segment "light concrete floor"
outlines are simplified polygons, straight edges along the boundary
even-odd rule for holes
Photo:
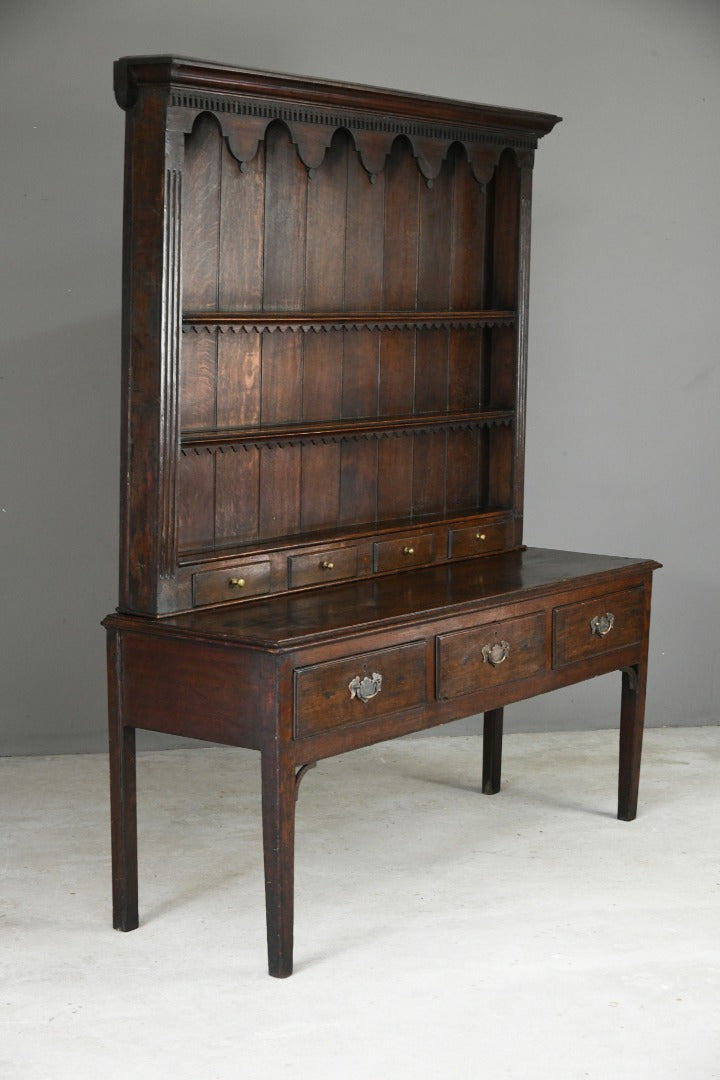
[[[0,760],[0,1077],[4,1080],[312,1078],[510,1078],[514,1080],[712,1080],[720,1075],[720,727],[647,731],[639,815],[633,824],[615,820],[616,732],[507,736],[502,793],[491,798],[478,793],[482,742],[476,737],[405,739],[324,762],[303,781],[298,809],[295,976],[282,982],[266,976],[258,755],[228,748],[147,752],[138,761],[141,929],[123,936],[110,928],[107,767],[102,755]]]

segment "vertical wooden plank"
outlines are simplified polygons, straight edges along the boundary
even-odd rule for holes
[[[257,155],[242,166],[231,154],[224,141],[222,145],[219,260],[219,309],[223,311],[249,311],[260,310],[262,303],[264,225],[264,183],[265,161],[264,144],[260,143]]]
[[[183,282],[183,308],[187,311],[211,311],[217,309],[220,208],[220,156],[221,134],[217,121],[204,113],[198,120],[186,141],[182,201],[183,226],[182,234]]]
[[[455,175],[457,152],[451,151],[435,181],[429,187],[427,182],[421,182],[419,188],[419,215],[418,310],[443,310],[450,307],[450,297],[453,274],[454,203]],[[415,386],[415,412],[420,414],[445,411],[448,406],[448,391],[450,332],[445,330],[418,331],[416,341]]]
[[[488,449],[488,502],[490,507],[509,508],[513,507],[513,468],[514,464],[513,451],[513,431],[511,426],[499,426],[489,430]]]
[[[418,247],[418,193],[421,178],[409,145],[405,139],[396,139],[385,167],[385,222],[383,304],[385,310],[415,310],[417,302]],[[390,330],[383,331],[381,339],[379,407],[380,416],[411,414],[414,404],[415,360],[415,332],[411,330]]]
[[[491,408],[510,409],[515,408],[516,398],[516,330],[512,327],[494,327],[491,332],[491,352],[489,400]]]
[[[378,443],[375,438],[368,439],[348,440],[342,443],[341,464],[340,518],[341,524],[370,524],[376,521],[378,476]]]
[[[218,334],[218,376],[217,425],[220,429],[248,427],[260,423],[261,357],[261,335],[253,331],[228,332]]]
[[[437,328],[426,330],[418,330],[416,334],[416,354],[414,400],[414,410],[415,414],[432,413],[441,413],[447,411],[448,395],[449,331]]]
[[[216,454],[215,540],[215,548],[250,542],[258,537],[259,478],[259,450],[252,446],[244,446],[236,451],[230,448]]]
[[[379,522],[390,521],[395,519],[410,518],[412,509],[413,479],[413,439],[409,435],[379,440],[378,474],[378,508],[377,513]]]
[[[303,334],[299,332],[282,332],[278,330],[262,334],[261,421],[263,425],[286,423],[299,419],[301,415],[302,361]]]
[[[442,513],[445,507],[446,467],[446,434],[443,430],[430,433],[417,433],[414,437],[413,468],[413,496],[412,509],[413,517]]]
[[[419,180],[419,215],[417,309],[427,311],[448,309],[449,303],[452,263],[453,211],[453,178],[454,170],[452,161],[446,160],[438,177],[432,181],[427,181],[421,176]]]
[[[265,446],[260,452],[260,484],[259,539],[267,539],[295,534],[299,531],[300,515],[300,491],[301,455],[299,446],[289,446],[275,447]]]
[[[360,329],[347,331],[345,335],[342,374],[342,414],[344,418],[354,418],[374,416],[378,413],[378,359],[381,340],[387,332]]]
[[[336,133],[322,163],[309,180],[307,190],[307,225],[305,307],[308,311],[341,311],[344,303],[345,229],[349,136],[341,131]]]
[[[448,407],[451,412],[464,412],[476,410],[480,406],[482,389],[481,382],[483,340],[483,331],[479,329],[458,329],[450,332],[449,341],[449,394]]]
[[[359,154],[353,148],[348,153],[346,234],[345,243],[345,308],[350,311],[371,311],[380,309],[382,303],[385,195],[385,186],[381,179],[373,183],[361,163]]]
[[[464,150],[458,146],[453,153],[454,176],[450,308],[462,311],[480,310],[483,306],[484,249],[486,198],[480,185],[473,177]]]
[[[203,450],[198,453],[190,450],[180,454],[178,462],[177,479],[177,525],[178,547],[179,552],[212,550],[214,543],[214,454]]]
[[[315,420],[337,419],[341,416],[342,404],[343,340],[346,336],[343,330],[335,331],[308,332],[304,337],[303,351],[302,394],[302,414],[304,419]]]
[[[494,180],[493,279],[493,306],[502,310],[513,310],[517,304],[518,245],[520,212],[520,173],[513,150],[505,150],[499,160]]]
[[[387,329],[380,334],[380,366],[378,411],[380,416],[391,416],[412,414],[415,396],[415,352],[416,334],[414,330],[400,329]]]
[[[290,311],[301,310],[304,305],[304,291],[306,230],[307,170],[298,157],[287,130],[279,121],[268,126],[265,141],[266,167],[265,216],[264,227],[264,310]]]
[[[216,416],[217,366],[217,334],[203,331],[196,333],[192,331],[181,335],[180,394],[180,428],[185,431],[211,429],[215,426]]]
[[[482,509],[480,494],[481,479],[480,474],[481,463],[480,458],[480,433],[476,430],[448,432],[447,459],[447,510],[448,514],[466,512]]]
[[[341,448],[340,443],[315,444],[307,443],[302,448],[301,511],[301,531],[305,532],[321,529],[335,529],[338,523],[340,503],[340,470]]]
[[[421,177],[410,146],[406,139],[400,138],[395,141],[385,169],[385,225],[383,302],[386,310],[415,310],[417,299],[418,251],[418,194]]]

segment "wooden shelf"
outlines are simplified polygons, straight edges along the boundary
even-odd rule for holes
[[[215,331],[298,332],[364,329],[375,330],[400,329],[458,329],[497,325],[511,325],[515,320],[517,312],[508,310],[476,311],[443,311],[310,312],[188,312],[183,317],[183,332]]]
[[[183,450],[228,446],[238,443],[261,444],[290,444],[298,442],[319,442],[366,438],[384,438],[436,431],[470,429],[511,424],[515,413],[510,410],[483,410],[472,412],[431,414],[408,417],[378,417],[328,422],[302,421],[289,425],[276,425],[228,430],[207,430],[182,433],[181,446]]]

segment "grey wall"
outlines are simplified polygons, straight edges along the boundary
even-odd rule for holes
[[[720,231],[716,192],[720,171],[720,7],[714,0],[456,0],[444,4],[398,0],[266,0],[253,8],[227,0],[4,0],[0,9],[0,395],[0,543],[2,547],[0,687],[0,753],[74,752],[104,748],[104,641],[98,622],[116,603],[122,115],[112,96],[112,61],[121,54],[172,52],[247,66],[330,77],[559,113],[565,120],[541,145],[536,164],[531,303],[526,540],[534,544],[657,558],[666,564],[656,579],[648,719],[651,724],[694,724],[720,721],[717,651],[719,594],[718,375],[717,321],[720,291]],[[615,724],[620,680],[608,677],[510,709],[509,726],[531,730]]]

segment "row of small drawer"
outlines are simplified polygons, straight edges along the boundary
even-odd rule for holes
[[[552,642],[549,662],[546,633],[546,612],[541,610],[523,616],[439,634],[435,637],[435,696],[440,701],[487,690],[494,686],[543,674],[550,664],[555,670],[641,641],[644,622],[644,590],[640,587],[586,601],[555,607],[552,613]],[[295,675],[295,732],[299,738],[427,704],[426,641],[418,641],[297,669]]]
[[[194,605],[201,606],[262,595],[285,588],[293,589],[352,579],[360,574],[363,549],[358,545],[323,549],[287,556],[287,582],[278,583],[273,574],[273,564],[269,558],[250,560],[217,570],[198,573],[193,578]],[[444,536],[434,530],[372,542],[371,569],[375,573],[390,572],[436,562]],[[476,555],[501,551],[510,545],[510,523],[503,522],[450,529],[447,538],[447,558],[460,559]],[[444,548],[442,558],[446,557]]]

